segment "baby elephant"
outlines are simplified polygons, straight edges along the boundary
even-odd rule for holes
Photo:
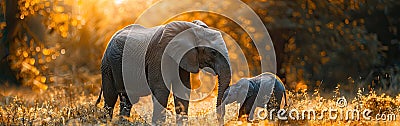
[[[239,119],[243,115],[249,115],[249,120],[253,120],[254,114],[254,109],[257,107],[263,107],[268,106],[268,107],[272,106],[276,109],[280,109],[287,105],[286,93],[284,85],[280,79],[276,75],[272,73],[267,72],[251,78],[243,78],[233,85],[227,88],[228,89],[224,92],[223,99],[223,107],[227,104],[235,102],[235,101],[241,105],[239,112]],[[221,114],[224,115],[224,112]]]

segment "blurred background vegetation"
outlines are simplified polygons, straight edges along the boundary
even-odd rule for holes
[[[364,88],[365,92],[374,90],[394,95],[400,92],[400,32],[400,1],[396,0],[259,0],[242,0],[256,12],[267,28],[273,41],[277,60],[277,75],[282,78],[289,90],[300,91],[309,91],[318,90],[322,93],[331,93],[339,84],[344,93],[356,95],[358,88]],[[16,0],[2,0],[0,18],[1,39],[0,44],[0,82],[3,86],[18,85],[28,86],[37,91],[45,91],[49,86],[70,85],[79,85],[93,88],[89,93],[97,93],[101,84],[100,61],[104,50],[109,40],[114,33],[125,26],[133,23],[138,16],[157,1],[152,0]],[[250,38],[239,25],[227,18],[213,13],[197,12],[189,12],[174,17],[170,20],[201,20],[210,26],[218,29],[226,33],[239,43],[249,63],[250,75],[256,75],[260,73],[260,58]]]

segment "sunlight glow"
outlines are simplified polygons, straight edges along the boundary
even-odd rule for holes
[[[114,0],[115,4],[119,5],[120,4],[124,2],[124,0],[115,0],[115,2]]]

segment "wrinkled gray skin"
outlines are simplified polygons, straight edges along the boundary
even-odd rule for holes
[[[265,107],[265,103],[277,109],[283,108],[287,104],[286,93],[284,85],[280,79],[276,75],[272,73],[266,72],[252,78],[243,78],[233,85],[227,88],[223,95],[223,99],[224,103],[222,103],[223,106],[234,102],[239,102],[241,106],[239,110],[239,119],[243,115],[249,115],[252,110],[253,105],[256,104],[254,107]],[[273,104],[270,98],[268,101],[256,101],[256,98],[259,92],[271,92],[271,98],[275,98],[274,102]],[[260,90],[261,84],[265,84],[269,87],[274,88],[272,89]],[[262,95],[257,97],[263,97]],[[244,98],[244,100],[239,100]]]
[[[170,92],[164,83],[161,71],[161,61],[163,53],[166,47],[175,35],[187,29],[195,27],[200,27],[207,30],[207,24],[197,20],[192,22],[171,22],[156,32],[152,38],[146,53],[145,66],[146,66],[145,70],[147,82],[153,95],[153,107],[156,99],[165,108],[167,105],[168,97]],[[120,115],[125,116],[130,116],[130,112],[132,105],[138,102],[140,96],[129,99],[125,90],[122,73],[122,56],[124,45],[126,39],[120,37],[116,39],[113,37],[108,45],[103,57],[101,66],[102,76],[102,86],[101,90],[103,92],[105,104],[104,106],[109,112],[110,117],[112,117],[113,109],[118,97],[120,98]],[[179,64],[179,74],[181,82],[188,88],[190,89],[190,73],[195,73],[199,72],[199,69],[206,67],[212,68],[218,76],[219,88],[218,95],[217,106],[221,104],[222,97],[223,93],[229,85],[231,77],[230,67],[228,62],[224,57],[224,56],[214,49],[206,47],[196,47],[185,54]],[[177,115],[188,115],[188,109],[189,101],[174,96],[174,101],[176,106],[184,106],[182,107],[175,107]],[[165,122],[165,113],[160,113],[159,111],[153,110],[153,124],[156,122]],[[185,117],[177,116],[178,123]],[[164,118],[158,119],[154,117],[160,115],[164,116]],[[96,104],[100,102],[102,92],[100,94]],[[113,36],[118,36],[118,32]],[[194,41],[186,41],[189,43]],[[164,34],[169,33],[168,36]],[[176,79],[171,82],[174,83]],[[185,92],[189,94],[191,92]]]

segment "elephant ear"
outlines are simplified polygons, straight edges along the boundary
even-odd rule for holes
[[[165,53],[169,55],[178,65],[187,71],[195,73],[199,72],[199,68],[198,53],[196,49],[194,48],[198,45],[197,42],[198,38],[197,37],[194,29],[205,29],[193,23],[181,21],[175,21],[177,22],[172,22],[166,25],[159,43],[168,43],[168,44],[165,50]]]
[[[218,51],[224,57],[230,67],[230,63],[228,54],[228,50],[227,48],[224,40],[221,33],[218,31],[211,29],[207,28],[204,28],[200,29],[192,29],[197,31],[195,31],[197,37],[199,38],[198,42],[198,46],[200,46],[209,47]]]

